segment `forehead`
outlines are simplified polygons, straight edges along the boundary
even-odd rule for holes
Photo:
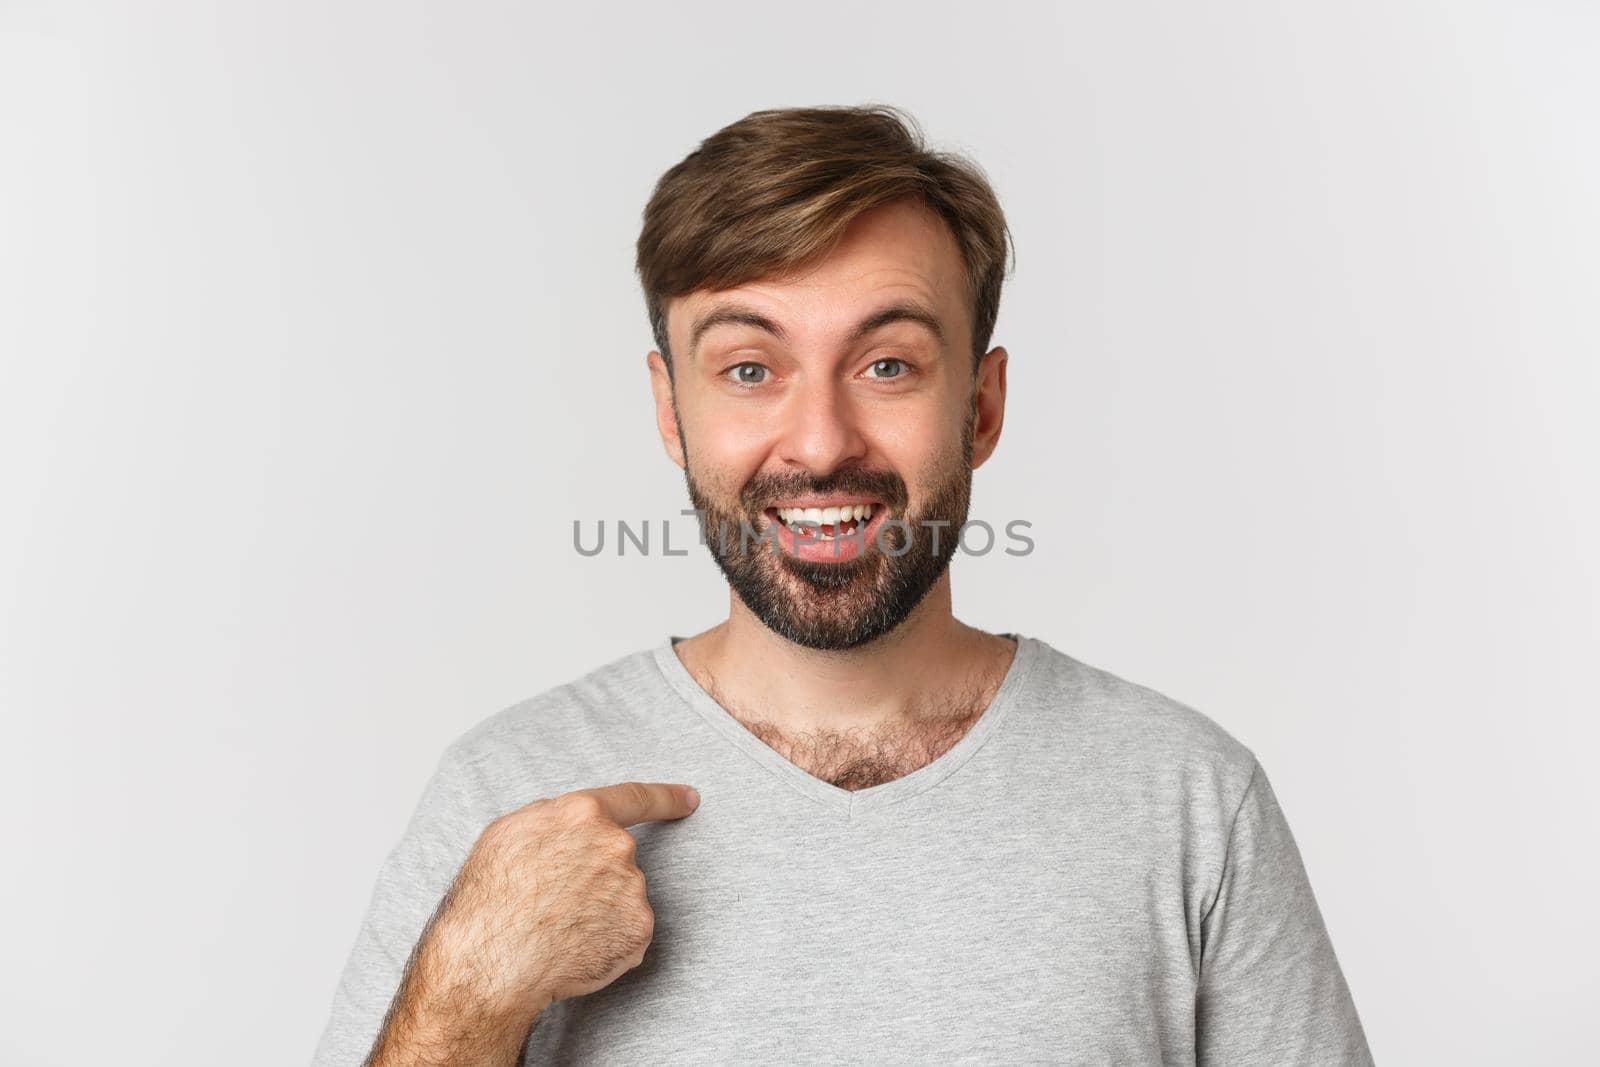
[[[945,335],[953,341],[969,335],[967,279],[958,244],[948,225],[936,214],[916,202],[898,202],[871,209],[854,219],[831,254],[823,261],[800,272],[720,290],[699,290],[669,302],[667,312],[668,338],[674,352],[689,352],[687,343],[692,325],[705,311],[732,300],[751,305],[784,322],[793,335],[806,334],[821,338],[849,329],[865,314],[894,299],[911,299],[934,310],[945,325]]]

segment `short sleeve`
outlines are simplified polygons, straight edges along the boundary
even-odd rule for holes
[[[381,865],[367,910],[336,989],[331,1013],[314,1055],[313,1067],[359,1067],[368,1056],[399,985],[411,953],[487,820],[480,821],[470,802],[468,770],[448,749],[423,791],[401,839]]]
[[[1293,836],[1266,775],[1258,761],[1234,819],[1217,896],[1202,923],[1202,961],[1196,1009],[1197,1062],[1208,1065],[1294,1067],[1372,1065],[1372,1058],[1353,1000],[1337,960]]]

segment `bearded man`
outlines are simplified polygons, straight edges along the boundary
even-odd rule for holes
[[[1367,1042],[1286,819],[1254,754],[1201,712],[1019,633],[986,633],[954,618],[950,566],[968,510],[972,473],[994,454],[1003,424],[1009,354],[991,343],[1011,237],[997,198],[977,165],[927,148],[903,112],[876,106],[761,110],[717,132],[661,177],[645,210],[637,261],[656,347],[647,358],[659,437],[684,476],[709,549],[730,588],[728,619],[697,636],[670,638],[490,716],[448,747],[404,835],[382,868],[317,1054],[317,1064],[944,1062],[1370,1064]]]

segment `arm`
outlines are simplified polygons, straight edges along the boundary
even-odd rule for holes
[[[655,928],[643,874],[634,862],[636,841],[626,827],[641,821],[685,818],[699,802],[679,784],[628,782],[540,799],[492,820],[480,832],[464,795],[461,772],[447,754],[418,807],[405,836],[383,865],[368,913],[344,973],[313,1067],[424,1067],[435,1064],[505,1067],[516,1063],[536,1018],[554,1001],[593,993],[642,962]]]
[[[1296,843],[1263,769],[1257,764],[1234,819],[1219,890],[1202,923],[1202,960],[1196,1010],[1196,1049],[1199,1064],[1370,1067],[1372,1059],[1358,1015],[1316,902]]]
[[[373,1048],[363,1067],[458,1067],[515,1067],[528,1035],[551,998],[545,995],[522,1011],[515,1007],[499,1008],[469,983],[472,976],[458,965],[467,948],[449,926],[453,889],[440,904],[406,966],[406,970]]]
[[[401,838],[380,866],[367,908],[336,989],[330,1014],[313,1058],[314,1067],[355,1067],[365,1061],[396,998],[397,987],[416,969],[423,935],[436,924],[435,913],[486,820],[473,804],[469,769],[447,750],[425,787]]]

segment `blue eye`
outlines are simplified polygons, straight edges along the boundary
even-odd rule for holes
[[[723,373],[738,385],[751,385],[760,384],[767,375],[767,368],[759,364],[747,362],[736,365]]]
[[[871,365],[871,377],[882,379],[897,377],[903,374],[907,367],[903,360],[892,358],[878,360]]]

